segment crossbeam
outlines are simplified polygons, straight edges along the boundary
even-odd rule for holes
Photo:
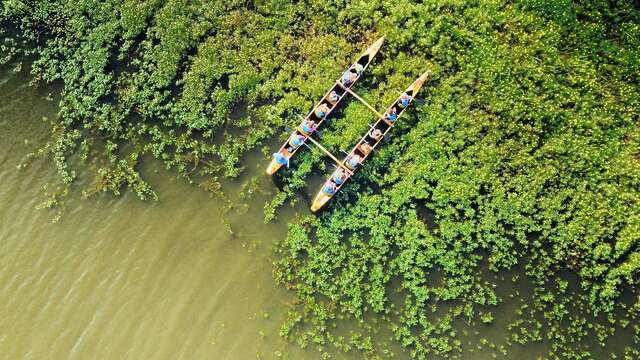
[[[361,102],[369,109],[379,117],[377,118],[381,118],[384,116],[379,112],[372,106],[349,88],[344,86],[343,84],[338,81],[335,83],[337,84],[344,90],[353,96],[358,100]]]
[[[345,166],[343,162],[339,161],[336,157],[319,143],[310,136],[307,136],[308,141],[309,140],[327,155],[340,167],[347,171],[348,175],[353,175],[353,173],[350,169]]]

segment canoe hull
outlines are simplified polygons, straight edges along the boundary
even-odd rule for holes
[[[350,156],[355,155],[361,156],[360,164],[366,160],[371,153],[380,143],[384,137],[394,126],[399,121],[389,122],[383,116],[376,121],[376,123],[371,127],[380,130],[381,135],[374,140],[369,132],[357,144],[348,154],[342,162],[344,164]],[[404,94],[411,96],[411,103],[426,81],[432,72],[427,71],[411,84],[399,98],[388,108],[387,112],[400,110],[398,113],[398,119],[406,109],[406,106],[401,108],[398,105]],[[322,208],[334,195],[328,195],[321,189],[317,194],[310,209],[315,212]],[[336,194],[347,180],[353,176],[354,169],[341,184],[333,184],[336,188]],[[365,144],[370,148],[366,151],[360,146]],[[327,181],[332,182],[333,174]],[[373,141],[373,147],[369,142]]]
[[[312,212],[316,212],[324,206],[332,197],[333,196],[329,196],[326,194],[321,190],[316,196],[312,204],[311,209]]]
[[[278,163],[275,159],[272,159],[272,160],[267,168],[266,172],[268,175],[272,175],[279,170],[282,166],[282,165]]]
[[[316,122],[318,129],[329,115],[339,104],[346,94],[345,87],[350,88],[362,77],[361,73],[351,84],[347,85],[340,83],[341,79],[340,77],[333,86],[314,107],[311,111],[305,118]],[[380,49],[384,41],[384,37],[382,37],[364,51],[355,63],[351,65],[348,69],[352,69],[358,64],[363,65],[363,72],[369,66]],[[266,173],[271,176],[283,166],[273,161],[268,166]],[[324,116],[320,117],[314,114],[315,110],[323,103],[329,107],[329,111]],[[305,133],[298,129],[293,132],[293,135],[298,134],[305,137],[305,141],[311,135]],[[329,101],[329,95],[333,90],[339,96],[337,100]],[[301,147],[291,150],[288,158],[290,159]],[[287,145],[286,141],[281,147],[279,151],[280,153]]]

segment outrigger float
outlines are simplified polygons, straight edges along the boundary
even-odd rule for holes
[[[331,176],[326,181],[316,196],[310,209],[315,212],[324,206],[340,189],[359,167],[369,156],[377,146],[381,143],[385,136],[393,127],[397,123],[398,119],[412,102],[415,97],[432,72],[428,71],[423,74],[401,94],[398,98],[376,122],[347,155],[342,162],[338,162],[338,166]]]
[[[316,141],[309,137],[330,115],[347,93],[354,95],[354,97],[359,98],[356,94],[351,91],[351,87],[357,82],[376,55],[384,42],[384,37],[381,37],[365,51],[351,67],[347,70],[327,93],[322,98],[314,107],[297,128],[293,130],[288,139],[274,155],[274,157],[266,170],[267,174],[272,175],[276,172],[284,165],[288,165],[289,161],[308,139],[313,143],[319,146],[326,152]]]

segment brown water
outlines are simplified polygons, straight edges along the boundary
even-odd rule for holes
[[[47,125],[41,121],[42,116],[55,117],[55,102],[45,100],[46,92],[29,87],[26,73],[14,74],[4,69],[0,79],[0,224],[0,358],[7,359],[240,359],[273,358],[276,351],[292,353],[296,359],[308,357],[282,342],[277,334],[292,295],[276,285],[271,274],[270,249],[274,241],[286,232],[286,223],[263,225],[262,214],[265,196],[246,201],[246,210],[231,211],[228,215],[234,235],[225,230],[220,215],[221,201],[166,171],[153,171],[161,165],[150,161],[144,173],[160,195],[160,201],[142,202],[129,192],[120,197],[101,195],[83,201],[72,195],[66,213],[58,224],[51,223],[52,211],[34,209],[43,200],[40,189],[54,174],[50,163],[39,159],[20,171],[17,167],[27,154],[47,139]],[[260,186],[267,191],[274,186],[265,179]]]
[[[59,223],[52,224],[53,212],[34,208],[42,201],[41,186],[55,175],[50,162],[38,159],[25,168],[17,169],[27,154],[46,141],[49,129],[41,120],[43,116],[51,118],[56,114],[56,101],[45,101],[48,91],[55,93],[55,88],[40,90],[28,86],[29,77],[24,70],[17,75],[0,66],[0,359],[272,359],[285,352],[289,359],[315,359],[320,357],[314,349],[301,350],[280,340],[278,332],[293,296],[273,281],[270,255],[272,245],[286,234],[286,220],[292,218],[294,209],[279,210],[279,222],[263,225],[263,205],[275,188],[272,182],[262,175],[266,162],[260,155],[247,159],[248,172],[226,189],[237,207],[226,215],[233,233],[226,231],[220,212],[225,203],[163,168],[151,159],[141,170],[160,196],[159,201],[142,202],[129,192],[118,198],[107,193],[82,200],[78,194],[72,194],[65,214]],[[478,346],[481,337],[502,346],[509,335],[507,324],[515,318],[521,300],[509,299],[508,294],[517,289],[524,296],[531,288],[502,281],[499,291],[505,301],[494,313],[494,325],[482,325],[473,330],[462,324],[458,326],[464,346],[463,359],[492,359],[495,353],[500,358],[534,359],[548,352],[550,344],[544,342],[524,347],[512,347],[505,358],[493,349]],[[241,183],[258,174],[260,191],[266,192],[251,199],[238,199]],[[621,348],[630,341],[615,336],[610,345]],[[405,359],[409,356],[393,345],[396,358]],[[607,356],[605,349],[593,347],[598,358]],[[389,333],[383,330],[379,340],[389,342]],[[348,358],[362,358],[357,352]],[[346,358],[343,353],[333,358]]]

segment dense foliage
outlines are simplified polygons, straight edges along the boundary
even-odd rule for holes
[[[372,356],[391,352],[372,339],[372,322],[381,321],[391,329],[394,339],[418,359],[433,354],[457,356],[464,347],[459,323],[478,330],[494,320],[504,296],[486,273],[510,274],[522,265],[533,288],[523,303],[506,344],[549,341],[548,357],[593,358],[584,342],[591,338],[604,345],[611,335],[630,334],[629,347],[609,349],[620,356],[637,357],[640,265],[640,12],[637,1],[571,1],[566,0],[393,2],[179,1],[28,1],[4,0],[0,15],[5,40],[1,55],[5,64],[22,52],[33,55],[34,81],[63,82],[59,118],[51,120],[52,140],[39,154],[52,158],[62,179],[49,205],[74,182],[73,156],[90,161],[96,178],[94,191],[120,191],[126,185],[142,198],[156,195],[136,169],[143,156],[152,155],[186,176],[213,188],[219,176],[237,176],[244,154],[298,120],[360,50],[384,33],[387,43],[356,89],[382,108],[424,70],[433,69],[434,76],[415,105],[368,164],[320,216],[304,216],[291,224],[288,237],[280,244],[273,274],[301,298],[281,333],[303,345],[331,343],[342,351],[356,348]],[[373,119],[365,107],[351,102],[323,134],[322,141],[334,151],[348,149]],[[306,175],[325,166],[319,153],[306,151],[279,178],[283,189],[265,209],[267,220],[276,216],[278,207],[304,188]],[[361,329],[347,339],[331,328],[343,319],[360,319]],[[496,354],[509,351],[490,343]]]

